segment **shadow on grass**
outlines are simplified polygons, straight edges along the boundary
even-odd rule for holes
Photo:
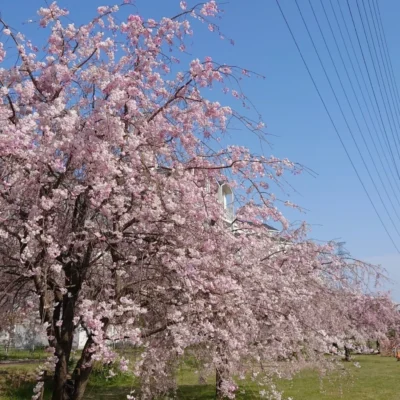
[[[212,385],[181,385],[177,391],[176,396],[172,395],[160,398],[159,400],[169,399],[190,400],[209,400],[215,398],[215,387]],[[100,389],[99,387],[90,387],[86,390],[85,399],[90,400],[118,400],[125,399],[127,394],[129,394],[133,387],[112,387]]]
[[[25,382],[18,387],[7,388],[3,389],[3,391],[0,395],[0,400],[24,400],[31,399],[33,392],[34,384]],[[47,400],[51,399],[51,391],[49,385],[45,390],[45,394],[44,399]]]
[[[178,399],[187,400],[207,400],[215,398],[215,385],[181,385],[178,390],[177,394]]]

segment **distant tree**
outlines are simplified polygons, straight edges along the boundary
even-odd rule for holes
[[[344,303],[342,309],[348,320],[348,327],[344,330],[343,345],[345,352],[345,361],[351,361],[351,351],[356,345],[365,347],[370,338],[377,338],[377,348],[379,352],[379,340],[386,339],[390,336],[390,332],[398,332],[400,319],[395,304],[387,294],[369,295],[363,295],[343,296]]]

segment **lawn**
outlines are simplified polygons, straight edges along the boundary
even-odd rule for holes
[[[284,391],[284,399],[291,397],[295,400],[396,400],[400,399],[399,388],[400,364],[393,358],[374,356],[356,356],[355,360],[360,364],[361,368],[357,368],[353,363],[344,363],[344,367],[349,373],[339,377],[336,373],[322,379],[314,371],[304,371],[295,376],[293,380],[281,380],[277,381],[278,388]],[[33,377],[34,364],[22,365],[0,365],[0,400],[16,400],[29,399],[31,395],[32,383],[28,381]],[[121,376],[107,381],[98,373],[91,381],[86,393],[85,399],[114,400],[125,399],[130,390],[134,387],[134,380],[128,376]],[[200,400],[213,399],[215,391],[212,382],[207,385],[198,385],[196,376],[193,371],[185,370],[178,373],[179,388],[177,399],[188,400]],[[246,392],[238,395],[238,399],[243,400],[257,399],[261,398],[259,394],[260,388],[251,382],[247,382],[242,388]]]
[[[353,363],[346,363],[345,366],[349,370],[350,374],[348,376],[324,378],[321,383],[317,375],[310,371],[304,371],[296,376],[293,382],[283,381],[278,383],[279,388],[284,390],[286,396],[291,396],[296,400],[332,400],[336,399],[349,400],[396,400],[400,399],[399,387],[400,367],[400,363],[397,363],[395,358],[390,357],[370,356],[356,356],[355,358],[362,368],[356,368]]]
[[[48,355],[44,349],[39,348],[32,351],[33,350],[9,349],[7,352],[4,347],[0,345],[0,361],[23,360],[23,359],[32,360],[41,360],[45,359]]]

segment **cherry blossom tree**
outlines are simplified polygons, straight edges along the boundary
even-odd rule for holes
[[[392,331],[398,332],[399,324],[399,317],[397,307],[387,295],[383,295],[343,296],[344,301],[348,296],[348,301],[342,308],[342,312],[346,313],[349,321],[347,329],[343,331],[342,341],[345,352],[345,361],[351,361],[351,351],[355,346],[362,347],[366,347],[367,341],[373,339],[378,341],[383,340],[387,340],[389,333]]]
[[[220,10],[214,0],[188,7],[184,1],[177,16],[156,21],[138,16],[136,9],[124,19],[116,18],[119,6],[97,8],[98,16],[79,28],[63,17],[69,13],[54,3],[39,10],[40,26],[49,32],[46,44],[40,47],[1,20],[3,36],[0,45],[0,121],[0,265],[2,300],[5,304],[35,307],[48,334],[50,356],[47,367],[54,376],[53,400],[82,399],[95,361],[114,362],[117,358],[107,341],[123,339],[143,349],[141,360],[131,367],[141,379],[141,397],[147,399],[174,389],[175,366],[185,351],[192,351],[204,359],[204,371],[217,370],[217,395],[234,398],[237,387],[232,377],[250,367],[242,360],[251,358],[263,362],[322,354],[334,336],[343,333],[343,314],[331,304],[339,304],[339,289],[348,295],[358,289],[354,277],[372,268],[362,264],[347,264],[334,255],[333,246],[319,246],[305,238],[304,227],[293,231],[276,206],[272,189],[284,171],[299,172],[301,167],[286,160],[254,155],[245,147],[231,146],[216,150],[212,145],[223,138],[230,122],[241,124],[254,134],[263,135],[263,124],[256,113],[255,119],[205,97],[205,87],[231,94],[239,109],[251,106],[239,86],[249,71],[219,63],[210,58],[192,60],[186,68],[179,63],[178,55],[185,52],[187,37],[192,35],[190,19],[206,23],[211,31],[219,31],[214,21]],[[237,220],[228,222],[213,186],[224,181],[238,192]],[[68,370],[75,331],[79,326],[87,332],[87,342],[71,374]],[[263,223],[271,220],[281,225],[282,233],[270,234]],[[43,368],[33,399],[43,396]],[[121,370],[129,369],[129,360],[119,358]],[[15,64],[6,60],[6,53],[15,54]],[[132,11],[128,0],[120,8]]]
[[[332,342],[338,344],[342,348],[356,342],[360,345],[365,345],[371,338],[385,338],[390,329],[398,330],[399,319],[395,304],[387,295],[371,294],[371,279],[376,279],[381,272],[378,267],[350,258],[344,259],[335,254],[336,243],[329,243],[323,246],[307,240],[303,227],[287,235],[267,236],[262,234],[262,228],[256,235],[252,225],[251,234],[241,240],[253,242],[241,247],[249,252],[239,260],[242,271],[240,279],[241,284],[245,289],[246,302],[256,323],[249,334],[250,339],[244,350],[247,356],[237,357],[237,364],[233,368],[244,376],[249,367],[243,364],[243,359],[257,360],[257,369],[261,365],[264,372],[267,368],[272,375],[287,368],[287,372],[292,373],[310,363],[323,369],[331,368],[331,361],[324,356],[331,351]],[[283,360],[296,362],[289,365],[277,362]],[[227,354],[233,354],[230,348]]]

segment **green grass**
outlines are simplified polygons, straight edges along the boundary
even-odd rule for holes
[[[400,363],[391,357],[369,356],[354,356],[354,360],[360,364],[361,368],[357,368],[353,363],[343,363],[344,373],[335,372],[321,378],[317,372],[309,370],[302,371],[291,380],[276,380],[277,388],[284,393],[283,399],[290,397],[296,400],[400,400]],[[184,400],[205,400],[214,398],[215,390],[214,385],[196,385],[193,373],[186,372],[177,378],[180,382],[178,398]],[[260,399],[259,390],[263,389],[253,382],[247,381],[241,387],[245,393],[240,394],[236,397],[241,400],[247,400]]]
[[[290,380],[281,380],[277,381],[278,388],[284,391],[284,399],[291,396],[295,400],[399,400],[400,364],[393,358],[374,356],[357,356],[353,359],[359,362],[362,368],[356,368],[353,363],[344,363],[343,367],[349,373],[345,374],[333,373],[321,379],[316,372],[308,370],[303,371]],[[117,400],[124,399],[131,389],[135,388],[135,379],[128,375],[119,375],[106,381],[105,374],[98,370],[92,378],[86,392],[85,399],[92,400]],[[24,365],[0,365],[0,389],[5,385],[9,390],[0,391],[0,400],[21,400],[30,398],[33,384],[28,378],[26,383],[22,377],[18,383],[17,376],[28,377],[35,370],[35,365],[28,364]],[[185,400],[201,400],[214,399],[215,389],[212,380],[204,385],[198,385],[196,373],[186,368],[177,373],[179,388],[176,399]],[[238,400],[247,400],[260,399],[259,390],[263,388],[248,380],[241,388],[246,392],[238,395]]]
[[[39,348],[34,350],[10,349],[7,351],[2,347],[0,347],[0,361],[9,360],[7,361],[16,360],[27,360],[25,359],[34,360],[41,360],[45,359],[48,355],[44,349]]]
[[[345,367],[350,374],[340,377],[336,375],[320,380],[318,375],[310,371],[304,371],[297,375],[293,381],[282,381],[278,382],[278,387],[283,390],[286,396],[291,396],[296,400],[334,400],[338,399],[347,400],[396,400],[400,399],[399,387],[400,365],[393,357],[367,356],[356,356],[354,359],[360,363],[361,368],[356,368],[353,363],[344,363]]]

